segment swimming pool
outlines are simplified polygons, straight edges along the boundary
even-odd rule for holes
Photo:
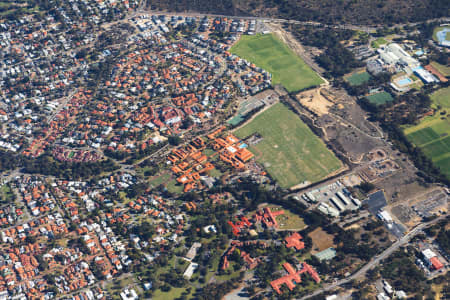
[[[401,78],[403,79],[397,81],[397,84],[401,86],[404,86],[409,84],[412,83],[412,80],[408,77],[404,78]]]

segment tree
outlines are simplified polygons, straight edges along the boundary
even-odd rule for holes
[[[55,278],[54,278],[55,276],[51,274],[46,274],[45,276],[44,274],[44,278],[49,284],[50,285],[54,285],[55,283]]]
[[[28,235],[25,239],[25,240],[27,243],[32,244],[36,243],[36,237],[34,236]]]
[[[373,190],[374,188],[375,190],[375,185],[369,182],[362,182],[361,184],[356,187],[360,188],[364,193],[367,193]]]
[[[181,144],[182,140],[179,136],[175,135],[172,135],[168,137],[168,141],[170,145],[177,146],[180,144]]]
[[[48,267],[48,262],[44,260],[42,255],[37,255],[36,258],[39,264],[38,268],[39,268],[40,271],[45,271]]]

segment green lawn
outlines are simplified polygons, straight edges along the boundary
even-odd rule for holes
[[[352,74],[344,79],[352,86],[356,86],[360,85],[369,81],[370,77],[369,73],[365,72],[359,72]]]
[[[450,136],[445,137],[447,138],[441,139],[437,139],[431,142],[421,146],[426,156],[430,157],[434,160],[439,160],[439,158],[449,152],[450,152]]]
[[[270,204],[265,204],[258,206],[258,209],[251,211],[246,214],[247,217],[251,218],[257,211],[268,207],[274,212],[281,210],[283,210],[284,214],[277,216],[276,219],[279,225],[278,230],[294,230],[296,231],[303,230],[306,226],[302,217],[281,206],[277,205]]]
[[[177,179],[172,179],[167,183],[166,187],[169,192],[177,194],[182,193],[184,189],[184,185],[179,184],[176,180]]]
[[[438,62],[433,61],[432,60],[431,65],[435,68],[443,75],[447,77],[450,76],[450,67],[448,66],[443,65],[438,63]]]
[[[299,216],[286,209],[284,209],[284,214],[276,217],[276,219],[279,224],[279,229],[282,230],[301,230],[305,228],[306,226],[303,219]]]
[[[120,279],[115,279],[112,281],[110,281],[106,284],[105,289],[112,297],[113,300],[121,300],[120,293],[123,288],[131,285],[135,282],[133,276],[127,276],[127,277]]]
[[[433,116],[425,117],[419,124],[405,128],[404,132],[408,139],[415,145],[421,148],[425,155],[433,161],[441,170],[446,176],[450,178],[450,121],[449,117],[447,117],[450,112],[450,86],[437,91],[431,95],[432,105],[437,111]]]
[[[207,149],[204,149],[202,153],[207,156],[209,157],[213,155],[215,152],[215,151],[209,148],[205,148]]]
[[[388,102],[393,101],[393,97],[389,93],[385,92],[381,92],[379,93],[373,94],[366,97],[369,101],[370,102],[375,104],[378,105],[384,104]]]
[[[152,299],[175,299],[181,296],[182,293],[187,290],[188,287],[191,287],[191,293],[187,297],[188,299],[191,298],[193,292],[194,292],[195,288],[189,284],[185,286],[179,288],[171,286],[171,289],[167,292],[165,292],[160,289],[155,290],[152,296]],[[158,268],[155,275],[157,279],[161,274],[172,272],[177,272],[177,267],[182,273],[186,269],[189,263],[181,258],[173,256],[168,262],[165,266]]]
[[[239,129],[235,133],[239,138],[244,138],[254,133],[259,133],[264,139],[257,144],[250,147],[250,150],[255,154],[257,161],[264,165],[269,174],[284,188],[289,188],[295,185],[306,182],[311,183],[316,182],[324,178],[331,173],[336,171],[343,165],[325,145],[301,120],[295,113],[290,110],[282,103],[277,103],[257,116],[249,123]]]
[[[158,289],[152,295],[152,299],[157,300],[175,299],[180,297],[185,290],[186,292],[186,287],[178,288],[171,287],[170,291],[166,292],[164,292]]]
[[[231,48],[231,52],[245,59],[266,70],[272,74],[272,78],[273,84],[281,84],[290,92],[295,92],[310,87],[320,85],[323,81],[309,66],[280,40],[272,34],[265,34],[267,35],[242,36],[240,40]]]
[[[436,163],[442,171],[442,173],[446,175],[447,178],[450,178],[450,157],[448,152],[447,151],[446,155],[439,159]]]
[[[159,174],[155,176],[149,181],[149,185],[150,185],[155,188],[156,187],[162,184],[166,184],[171,178],[171,173],[168,171],[164,172],[166,173],[157,173]]]
[[[427,127],[414,132],[408,135],[408,139],[413,143],[417,145],[422,145],[429,142],[433,141],[435,139],[439,138],[439,136],[431,127]]]
[[[378,48],[382,45],[387,44],[387,41],[382,37],[381,37],[377,39],[373,41],[372,40],[371,46],[374,48]]]
[[[11,204],[14,202],[15,198],[15,196],[11,189],[9,185],[5,184],[1,186],[0,187],[0,203],[5,204]]]
[[[223,282],[236,278],[238,278],[240,274],[240,269],[234,270],[234,266],[238,264],[237,263],[233,261],[230,261],[230,265],[225,274],[219,275],[214,275],[215,280],[218,282]],[[239,265],[237,266],[241,267],[243,266]]]
[[[208,175],[217,179],[218,179],[224,174],[221,171],[216,168],[213,169],[208,172]]]
[[[231,119],[227,121],[227,123],[233,126],[236,126],[241,123],[244,119],[244,117],[242,115],[238,114],[236,116]]]
[[[432,101],[437,105],[439,105],[443,108],[450,108],[450,87],[448,87],[439,90],[432,94],[431,97]]]

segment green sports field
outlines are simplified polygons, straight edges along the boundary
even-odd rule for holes
[[[344,79],[352,86],[357,86],[362,84],[368,82],[371,76],[366,72],[356,72],[358,73],[354,73]]]
[[[431,95],[432,102],[432,107],[437,110],[433,116],[426,117],[417,125],[405,128],[404,131],[408,139],[415,145],[421,148],[425,155],[431,159],[442,171],[446,175],[450,178],[450,94],[450,86],[437,91]]]
[[[384,104],[388,102],[393,101],[393,97],[388,93],[383,91],[383,92],[378,93],[370,95],[366,97],[371,103],[378,105]]]
[[[295,92],[313,86],[320,85],[323,81],[309,66],[280,40],[272,34],[267,34],[263,35],[257,35],[251,36],[245,35],[229,50],[234,54],[247,60],[264,69],[272,74],[272,80],[273,84],[281,84],[290,92]]]
[[[301,183],[307,182],[311,183],[316,182],[324,178],[331,173],[337,171],[342,165],[341,163],[319,138],[304,124],[298,116],[282,103],[277,103],[265,111],[258,115],[249,123],[237,130],[235,133],[239,138],[244,138],[258,132],[264,139],[255,145],[250,147],[250,151],[254,153],[257,161],[264,165],[269,174],[284,188],[289,188]]]

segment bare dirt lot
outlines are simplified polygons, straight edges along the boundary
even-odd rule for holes
[[[414,211],[412,208],[407,205],[403,204],[399,204],[399,205],[392,207],[391,211],[393,215],[395,215],[401,223],[409,228],[410,228],[419,223],[421,219]]]
[[[379,128],[367,120],[367,114],[356,104],[354,99],[341,90],[330,88],[322,88],[318,94],[316,91],[310,91],[299,94],[297,98],[301,103],[305,107],[316,114],[315,121],[315,125],[322,128],[325,132],[325,137],[329,140],[333,142],[337,149],[353,163],[360,163],[368,152],[378,149],[386,148],[387,144],[383,138],[383,134]]]
[[[430,216],[434,214],[439,214],[442,212],[446,212],[448,208],[448,198],[445,192],[440,188],[431,188],[417,194],[416,197],[412,198],[408,201],[403,202],[403,203],[392,207],[391,211],[403,224],[409,227],[416,225],[421,221],[422,217],[426,217]]]
[[[356,128],[361,131],[375,138],[383,137],[382,131],[371,122],[367,120],[367,114],[353,99],[349,99],[350,96],[346,96],[342,95],[342,91],[335,91],[335,97],[339,97],[340,99],[344,99],[345,103],[339,103],[342,104],[341,108],[333,109],[331,112],[342,120]]]
[[[360,162],[366,154],[376,148],[380,147],[384,145],[383,141],[369,136],[358,130],[354,128],[339,122],[328,123],[326,119],[324,118],[319,121],[321,125],[325,125],[323,121],[327,122],[326,126],[326,130],[327,136],[330,140],[334,140],[337,146],[341,148],[341,152],[349,158],[353,162]]]
[[[313,243],[313,245],[311,253],[314,254],[329,248],[330,247],[336,247],[336,246],[333,241],[334,236],[327,233],[321,228],[319,227],[313,231],[308,234],[308,236],[312,239]]]
[[[425,193],[432,186],[430,185],[424,184],[416,174],[417,170],[407,158],[398,152],[392,152],[387,154],[394,160],[399,167],[394,176],[390,176],[377,181],[376,186],[379,188],[384,190],[388,204],[399,204],[414,198],[421,194]]]
[[[324,96],[321,92],[322,88],[315,89],[302,92],[296,95],[297,100],[305,107],[315,113],[319,116],[321,116],[328,113],[330,108],[333,104],[329,99]]]

